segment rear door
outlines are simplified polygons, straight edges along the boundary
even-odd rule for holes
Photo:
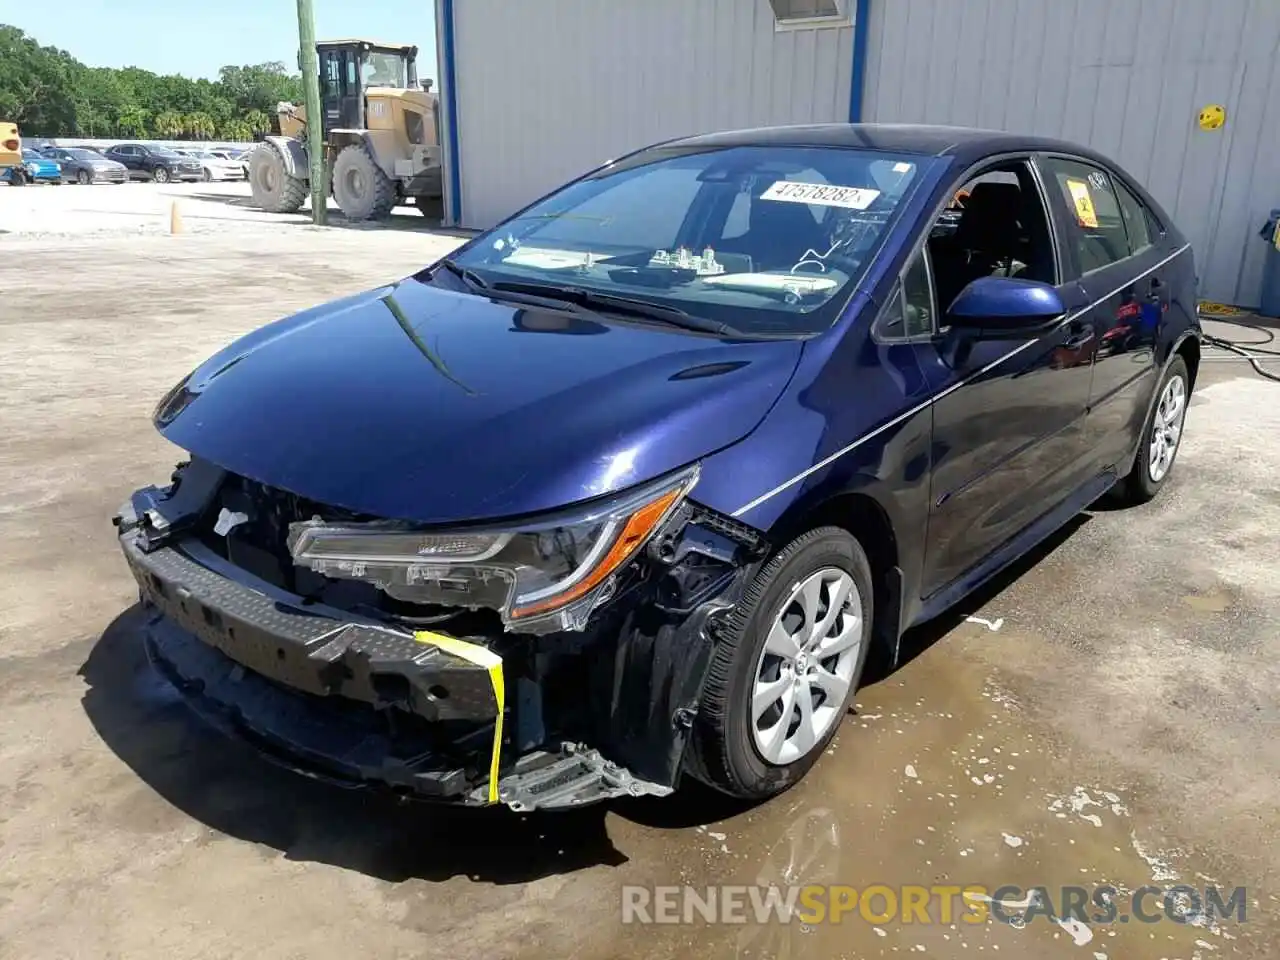
[[[1090,326],[1097,342],[1084,436],[1098,470],[1118,465],[1132,448],[1146,415],[1146,404],[1156,376],[1155,349],[1160,323],[1169,302],[1168,263],[1162,237],[1143,204],[1117,174],[1100,164],[1077,157],[1054,155],[1041,158],[1065,245],[1091,305],[1083,318]]]
[[[124,165],[127,169],[131,178],[136,176],[141,169],[140,156],[136,147],[129,145],[123,145],[108,151],[108,156]]]

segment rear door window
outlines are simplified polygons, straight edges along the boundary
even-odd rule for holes
[[[1070,241],[1075,249],[1081,274],[1107,267],[1132,255],[1134,249],[1131,245],[1114,183],[1107,171],[1095,165],[1081,161],[1051,156],[1045,164],[1059,190],[1068,215],[1068,229]]]

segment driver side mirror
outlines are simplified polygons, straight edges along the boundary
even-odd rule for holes
[[[1065,313],[1066,309],[1058,292],[1053,286],[1042,282],[1015,278],[989,276],[974,280],[962,289],[948,309],[946,322],[969,339],[1000,339],[1042,329]]]

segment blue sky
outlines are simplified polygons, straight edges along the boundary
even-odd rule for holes
[[[215,78],[219,67],[281,60],[291,67],[296,64],[297,21],[295,0],[180,0],[160,4],[147,0],[0,0],[0,22],[16,26],[43,44],[61,47],[89,66],[137,66],[156,72]],[[335,39],[356,36],[385,41],[417,44],[419,48],[419,76],[435,78],[434,0],[314,0],[318,39]]]

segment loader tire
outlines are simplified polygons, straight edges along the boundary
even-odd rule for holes
[[[252,152],[249,167],[249,177],[254,204],[271,213],[293,213],[301,209],[307,194],[307,185],[305,181],[291,176],[287,173],[283,157],[273,144],[262,144]]]
[[[395,186],[382,170],[364,144],[353,143],[344,148],[339,154],[334,164],[332,182],[334,198],[345,217],[353,221],[388,218],[396,202]]]

